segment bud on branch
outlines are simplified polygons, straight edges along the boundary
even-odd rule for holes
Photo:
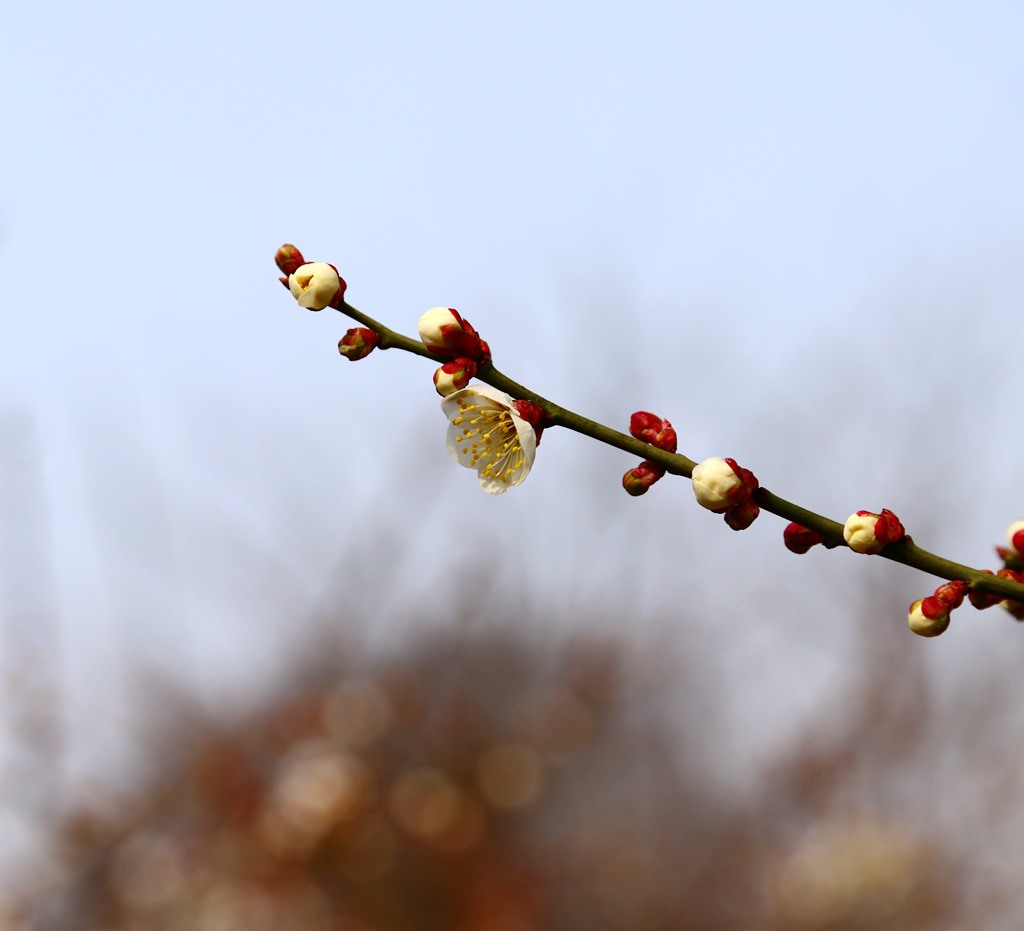
[[[880,515],[867,511],[857,511],[848,518],[844,527],[843,536],[850,548],[859,553],[869,555],[877,554],[887,545],[904,537],[904,529],[896,515],[884,508]]]
[[[678,437],[670,422],[644,410],[632,414],[629,436],[552,403],[494,369],[489,348],[469,322],[452,308],[434,307],[419,319],[419,341],[387,328],[344,301],[346,283],[332,264],[306,262],[297,247],[286,243],[274,258],[298,304],[313,310],[333,306],[362,325],[345,332],[338,350],[352,361],[366,357],[376,346],[399,349],[445,363],[434,374],[435,389],[445,397],[440,404],[449,421],[447,444],[453,459],[476,472],[482,489],[495,495],[523,482],[532,467],[541,433],[549,425],[563,426],[644,459],[624,475],[622,484],[630,494],[639,495],[668,473],[690,477],[699,505],[721,515],[733,530],[748,527],[764,508],[790,522],[783,533],[786,547],[801,554],[820,543],[830,549],[844,540],[855,552],[880,555],[952,581],[910,606],[910,628],[925,636],[936,636],[948,627],[950,612],[960,605],[966,593],[979,609],[999,603],[1018,619],[1024,619],[1024,518],[1011,525],[1007,533],[1008,548],[996,547],[1005,567],[995,573],[965,566],[921,549],[908,537],[894,513],[857,511],[843,525],[790,502],[761,487],[755,475],[732,460],[714,457],[698,463],[677,452]],[[488,386],[466,384],[476,376]]]

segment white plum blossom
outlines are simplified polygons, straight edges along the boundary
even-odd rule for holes
[[[456,391],[442,400],[441,408],[450,421],[447,433],[447,447],[453,459],[462,466],[477,469],[480,487],[489,494],[500,494],[524,482],[534,462],[536,446],[536,435],[533,427],[516,412],[513,399],[507,394],[491,387],[478,385]]]
[[[728,497],[729,490],[743,484],[742,479],[725,459],[720,457],[711,457],[698,464],[692,471],[692,483],[697,502],[703,507],[713,511],[721,511],[732,504]]]
[[[334,267],[326,263],[316,262],[302,265],[288,277],[288,287],[300,306],[313,310],[320,310],[328,306],[335,296],[341,286],[341,281],[338,273]]]

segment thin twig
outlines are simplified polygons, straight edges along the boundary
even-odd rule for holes
[[[490,364],[478,368],[478,379],[518,399],[531,401],[544,409],[551,425],[564,427],[661,465],[670,473],[689,477],[697,463],[683,455],[662,450],[561,407],[509,378]],[[938,556],[917,546],[909,535],[885,546],[878,555],[947,580],[962,580],[968,582],[972,591],[1024,602],[1024,584],[1001,578]],[[844,525],[792,503],[761,487],[754,493],[753,498],[760,508],[821,534],[827,549],[847,545],[843,537]],[[446,361],[433,354],[419,339],[412,339],[389,329],[344,301],[338,310],[379,334],[381,349],[398,348],[442,363]]]

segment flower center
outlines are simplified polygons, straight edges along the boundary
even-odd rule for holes
[[[513,474],[524,462],[521,444],[511,415],[507,410],[481,406],[463,401],[460,405],[460,415],[452,421],[454,425],[461,427],[461,433],[456,436],[456,442],[464,444],[461,453],[472,456],[470,466],[476,468],[482,475],[507,483]]]

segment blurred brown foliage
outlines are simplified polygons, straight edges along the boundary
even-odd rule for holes
[[[299,677],[304,685],[229,727],[190,719],[161,738],[156,783],[112,814],[79,812],[59,826],[61,870],[43,893],[10,902],[6,927],[24,929],[258,931],[280,929],[364,931],[540,931],[544,929],[735,929],[739,931],[824,931],[974,927],[987,906],[967,896],[950,846],[884,802],[879,787],[919,750],[925,738],[920,671],[902,648],[878,645],[852,722],[781,760],[761,793],[744,803],[720,786],[700,758],[702,715],[679,716],[663,695],[665,680],[642,655],[616,644],[577,640],[558,650],[522,635],[440,634],[384,661]]]

